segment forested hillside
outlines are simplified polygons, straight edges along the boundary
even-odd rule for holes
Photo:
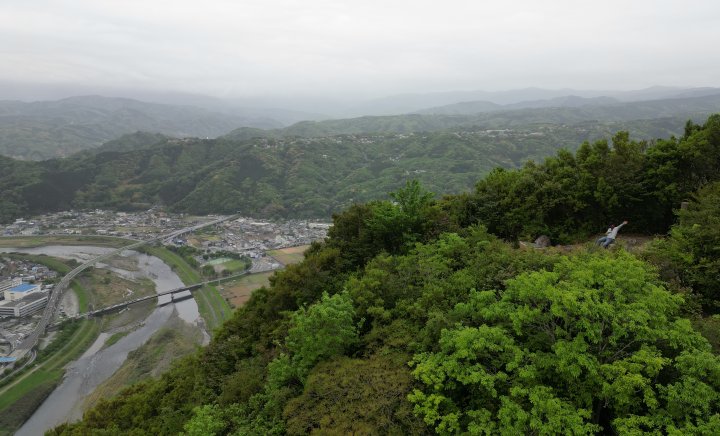
[[[599,141],[515,171],[498,170],[479,182],[474,192],[436,200],[415,181],[393,194],[391,200],[355,205],[336,216],[326,242],[313,244],[304,261],[274,275],[269,288],[262,288],[217,332],[209,346],[179,363],[159,379],[138,384],[87,412],[81,422],[58,427],[51,434],[251,434],[642,434],[720,434],[720,365],[717,320],[709,316],[719,312],[720,221],[720,116],[715,115],[703,126],[688,123],[683,137],[650,144],[632,141],[622,132],[610,144]],[[571,241],[584,240],[626,217],[630,222],[623,232],[670,232],[668,237],[633,255],[621,247],[605,251],[588,244],[575,249],[545,250],[514,248],[508,241],[540,229]],[[673,211],[684,198],[691,201],[675,221]]]
[[[636,140],[682,134],[684,120],[659,119],[618,124],[582,123],[571,125],[533,124],[507,129],[465,129],[423,133],[342,135],[309,138],[299,137],[206,140],[198,139],[175,139],[156,134],[138,133],[109,142],[93,152],[87,152],[65,159],[56,159],[40,162],[23,162],[0,157],[0,222],[26,215],[73,208],[96,208],[137,209],[163,204],[177,211],[196,213],[242,213],[259,216],[326,217],[354,203],[386,198],[386,194],[403,186],[406,180],[417,179],[438,195],[470,190],[476,181],[495,167],[515,168],[530,160],[540,161],[562,147],[572,151],[582,142],[610,136],[618,128],[628,128]]]

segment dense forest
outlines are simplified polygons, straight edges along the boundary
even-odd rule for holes
[[[682,136],[652,143],[632,141],[625,132],[616,134],[611,141],[584,142],[575,153],[560,151],[557,156],[513,170],[495,170],[469,193],[436,199],[415,180],[394,193],[390,200],[357,204],[334,216],[328,239],[311,247],[304,262],[275,274],[269,287],[255,291],[250,300],[218,331],[211,343],[158,379],[137,384],[86,412],[81,422],[59,426],[50,434],[306,434],[637,434],[720,434],[720,369],[718,324],[720,273],[720,115],[714,115],[703,126],[688,122]],[[643,248],[601,250],[589,238],[622,219],[630,221],[623,233],[666,234]],[[515,243],[518,239],[542,232],[561,242],[591,242],[540,250]]]
[[[533,124],[500,129],[482,127],[432,132],[351,134],[327,136],[236,139],[229,137],[214,139],[177,139],[150,133],[136,133],[109,142],[97,149],[66,158],[35,162],[21,161],[0,157],[0,222],[7,222],[19,217],[59,210],[98,208],[137,210],[161,204],[175,211],[200,214],[241,212],[248,215],[268,217],[327,217],[353,204],[379,199],[400,188],[410,179],[419,179],[426,188],[439,195],[470,191],[477,180],[496,167],[517,168],[529,160],[539,161],[562,148],[574,151],[580,143],[610,136],[617,129],[628,129],[636,140],[682,134],[683,121],[671,118],[606,124],[595,122],[584,122],[570,125],[550,124]]]

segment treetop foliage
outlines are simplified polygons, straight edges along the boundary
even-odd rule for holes
[[[679,432],[693,431],[698,426],[719,430],[709,411],[718,409],[719,380],[706,378],[707,371],[720,374],[720,359],[711,354],[707,341],[693,330],[688,320],[677,318],[682,299],[659,286],[652,268],[628,254],[621,253],[617,256],[580,256],[560,260],[551,271],[528,272],[508,281],[505,291],[473,291],[468,302],[458,304],[455,309],[463,321],[450,329],[443,330],[437,352],[419,353],[413,359],[414,375],[425,387],[414,391],[410,398],[419,414],[442,435],[463,432],[490,434],[564,433],[590,434],[603,430]],[[688,399],[704,393],[709,395],[700,411],[698,402],[677,398],[678,393]]]

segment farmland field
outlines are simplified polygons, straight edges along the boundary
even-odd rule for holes
[[[253,291],[269,284],[269,278],[272,276],[273,272],[264,272],[262,273],[248,275],[232,281],[224,282],[221,286],[220,294],[230,303],[230,305],[234,308],[241,306],[248,300]]]
[[[301,262],[304,258],[304,253],[309,247],[309,245],[305,245],[301,246],[293,247],[267,251],[267,254],[275,259],[279,262],[284,265],[293,264]]]

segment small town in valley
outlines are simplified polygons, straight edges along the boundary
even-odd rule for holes
[[[44,244],[57,238],[76,238],[79,242],[94,237],[132,242],[160,240],[169,249],[187,254],[196,266],[219,276],[254,274],[263,280],[250,280],[254,285],[243,284],[240,296],[234,294],[231,287],[220,286],[220,292],[232,307],[242,304],[253,290],[265,283],[272,271],[302,259],[302,253],[311,243],[325,239],[330,223],[304,220],[265,220],[239,216],[195,216],[167,213],[158,207],[140,212],[116,212],[104,210],[58,212],[16,220],[11,224],[0,227],[0,234],[6,240],[40,241]],[[35,330],[43,315],[43,310],[51,299],[54,285],[59,281],[63,274],[42,263],[35,262],[12,250],[10,244],[0,251],[0,369],[11,369],[15,362],[13,351]],[[61,306],[55,315],[57,320],[63,320],[67,315]],[[196,230],[183,232],[182,229],[201,227]],[[216,224],[202,226],[211,221]]]

